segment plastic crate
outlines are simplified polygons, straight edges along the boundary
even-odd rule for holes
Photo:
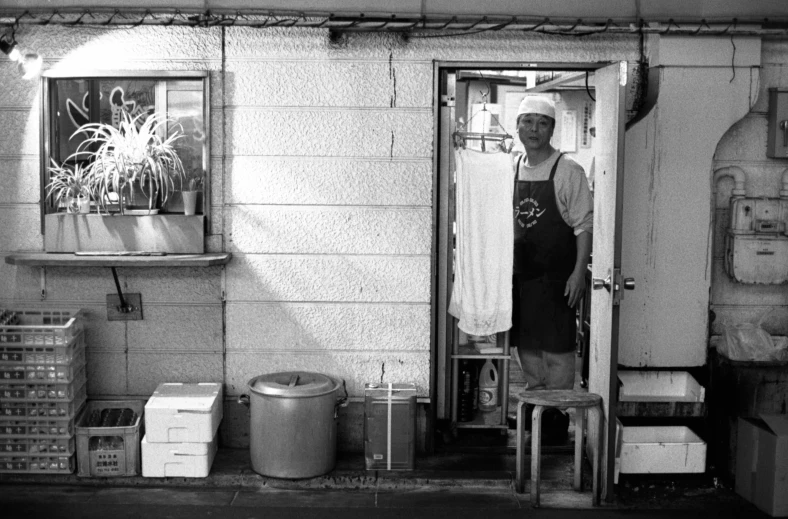
[[[21,363],[0,363],[0,381],[43,380],[53,382],[60,382],[65,383],[72,382],[85,365],[85,350],[84,346],[79,346],[74,353],[73,360],[68,364],[55,364],[37,363],[33,364]]]
[[[13,314],[13,323],[0,325],[0,344],[7,346],[69,346],[83,329],[83,310],[65,309],[0,309],[0,316],[5,320],[8,316]]]
[[[74,455],[69,456],[20,456],[8,458],[0,458],[0,473],[50,473],[69,474],[74,472]]]
[[[38,419],[39,417],[58,418],[76,417],[79,410],[87,399],[86,384],[83,384],[81,388],[76,393],[73,399],[69,401],[25,401],[19,402],[0,399],[0,420],[9,420]]]
[[[48,418],[44,419],[41,418],[37,419],[12,420],[0,419],[0,439],[13,438],[52,438],[67,439],[73,436],[75,431],[75,417],[59,419]]]
[[[65,345],[22,345],[0,342],[0,366],[33,365],[68,365],[74,361],[80,347],[84,345],[84,332],[79,332]],[[0,325],[0,329],[4,332],[5,328]]]
[[[140,400],[106,401],[93,401],[89,400],[77,419],[76,435],[77,441],[78,476],[132,476],[139,475],[141,470],[140,439],[144,433],[143,418],[145,402]],[[101,423],[119,423],[122,425],[108,426],[95,425]],[[110,418],[109,422],[102,420],[105,416]]]
[[[65,402],[72,401],[78,396],[79,392],[86,382],[86,373],[84,365],[73,378],[72,382],[43,382],[35,380],[26,381],[0,380],[0,401],[7,402]]]
[[[76,448],[75,437],[65,439],[29,438],[14,439],[14,438],[0,439],[0,462],[9,457],[17,457],[23,455],[47,455],[70,456],[76,453]]]

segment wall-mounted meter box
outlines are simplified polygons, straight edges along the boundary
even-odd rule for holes
[[[779,284],[788,282],[788,225],[788,199],[780,198],[733,198],[730,203],[730,224],[725,237],[725,270],[737,282],[755,284]]]
[[[772,158],[777,158],[788,159],[788,89],[774,88],[769,88],[769,95],[767,157]]]

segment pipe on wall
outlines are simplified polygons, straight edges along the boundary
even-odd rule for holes
[[[714,171],[713,179],[712,192],[713,196],[717,191],[717,183],[722,178],[729,177],[734,180],[734,186],[730,196],[734,198],[747,196],[745,187],[746,181],[746,174],[739,166],[726,166]],[[783,180],[783,188],[786,189],[786,176],[784,173]],[[787,168],[785,173],[788,173],[788,169]]]

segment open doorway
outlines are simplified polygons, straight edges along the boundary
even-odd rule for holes
[[[445,275],[443,286],[439,286],[438,307],[437,418],[451,425],[458,448],[474,448],[491,444],[514,448],[513,437],[508,432],[515,410],[508,402],[509,389],[525,385],[518,354],[509,350],[508,337],[503,333],[486,336],[470,335],[459,328],[457,319],[447,314],[454,279],[456,244],[456,183],[453,151],[459,145],[481,151],[496,148],[515,159],[525,151],[517,135],[517,109],[524,97],[536,95],[549,98],[555,105],[555,129],[550,143],[583,167],[589,187],[593,190],[595,169],[594,142],[595,87],[593,70],[550,68],[541,69],[493,68],[470,68],[443,69],[440,79],[446,94],[442,100],[448,113],[442,113],[439,131],[441,136],[440,169],[447,168],[446,182],[440,186],[442,207],[439,219],[438,262]],[[586,386],[588,371],[583,362],[587,358],[588,326],[588,304],[578,308],[576,383],[577,387]],[[479,387],[489,370],[489,359],[497,373],[497,404],[494,410],[479,408]],[[453,138],[458,130],[471,137],[459,143]]]

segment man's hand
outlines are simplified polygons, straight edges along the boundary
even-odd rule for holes
[[[572,273],[567,281],[564,296],[568,296],[568,307],[575,307],[585,295],[586,288],[584,276],[584,272],[576,270],[572,272]]]

